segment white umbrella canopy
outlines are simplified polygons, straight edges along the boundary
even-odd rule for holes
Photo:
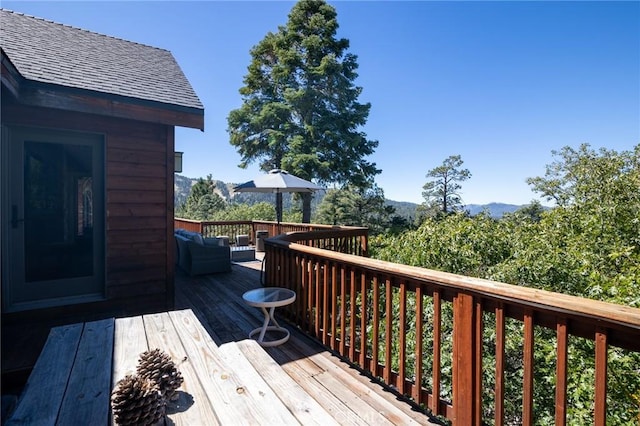
[[[262,175],[255,179],[236,186],[233,189],[234,192],[266,192],[270,193],[299,192],[312,192],[323,188],[314,183],[290,174],[284,170],[275,169],[270,171],[266,174]]]
[[[284,170],[274,169],[255,179],[236,186],[233,189],[234,192],[249,192],[276,193],[276,194],[296,192],[308,193],[324,189],[320,186],[314,183],[290,174]],[[276,210],[277,222],[280,223],[282,212],[276,205]]]

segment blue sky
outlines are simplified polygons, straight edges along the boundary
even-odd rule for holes
[[[362,129],[369,138],[380,141],[375,154],[368,158],[383,171],[375,180],[391,200],[421,202],[427,172],[451,155],[460,155],[473,177],[461,185],[464,204],[499,202],[526,204],[537,197],[526,183],[525,178],[544,175],[546,165],[552,161],[551,151],[584,143],[620,151],[631,149],[640,142],[640,2],[536,2],[331,1],[338,14],[339,36],[351,40],[349,52],[358,55],[359,77],[355,83],[364,88],[359,101],[372,103],[367,125]],[[239,169],[240,156],[228,142],[226,118],[231,110],[241,106],[240,88],[250,61],[249,50],[267,34],[286,24],[293,1],[160,1],[70,1],[3,1],[1,7],[88,30],[171,50],[205,106],[205,133],[192,129],[176,129],[176,149],[185,152],[183,175],[190,177],[212,176],[223,181],[237,183],[252,179],[260,173],[257,167]]]

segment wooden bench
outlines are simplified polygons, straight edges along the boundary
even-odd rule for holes
[[[190,309],[134,317],[96,321],[53,328],[16,407],[6,425],[82,425],[111,424],[110,395],[115,383],[127,374],[134,373],[139,355],[147,349],[160,348],[172,357],[185,380],[178,391],[179,400],[169,406],[167,416],[171,423],[178,425],[254,424],[330,424],[336,421],[273,361],[255,341],[230,342],[218,348]],[[269,373],[263,377],[258,370]]]

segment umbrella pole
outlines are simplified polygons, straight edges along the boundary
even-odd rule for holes
[[[276,218],[278,225],[279,229],[279,225],[282,220],[283,209],[282,192],[278,191],[276,193]]]

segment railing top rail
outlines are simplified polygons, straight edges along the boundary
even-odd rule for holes
[[[182,222],[202,224],[203,226],[220,225],[250,225],[254,222],[249,220],[245,221],[238,220],[224,221],[207,221],[195,220],[176,218],[173,220],[177,221]]]
[[[300,238],[301,234],[309,234],[305,233],[292,233],[268,239],[266,244],[272,244],[302,253],[321,257],[338,262],[349,264],[360,269],[367,269],[384,274],[399,275],[457,291],[472,293],[480,296],[549,312],[556,313],[560,316],[577,316],[594,320],[600,322],[603,327],[617,325],[634,329],[640,331],[640,309],[636,308],[543,290],[525,287],[417,267],[399,264],[302,245],[287,240]]]
[[[203,221],[194,219],[176,218],[173,219],[176,221],[180,221],[190,223],[198,224],[203,223]]]
[[[319,230],[334,230],[338,229],[345,230],[368,230],[368,227],[344,226],[329,225],[321,224],[307,223],[285,222],[279,222],[279,225],[283,227],[289,226],[300,227],[307,227]],[[261,224],[278,225],[278,222],[273,221],[257,220],[253,220],[252,223]],[[313,230],[309,232],[314,232]]]
[[[333,238],[331,237],[341,236],[345,237],[362,235],[368,231],[368,228],[357,228],[353,227],[347,228],[332,227],[334,228],[311,231],[299,231],[289,232],[280,236],[279,239],[283,241],[293,242],[316,239]]]
[[[244,224],[256,224],[271,225],[284,227],[311,228],[315,230],[340,230],[344,231],[351,230],[355,231],[359,230],[361,232],[368,229],[367,227],[345,226],[341,226],[318,224],[299,223],[291,222],[281,222],[261,220],[241,220],[219,221],[206,221],[180,218],[176,217],[174,221],[206,225],[221,225]],[[316,231],[308,231],[312,233]]]

